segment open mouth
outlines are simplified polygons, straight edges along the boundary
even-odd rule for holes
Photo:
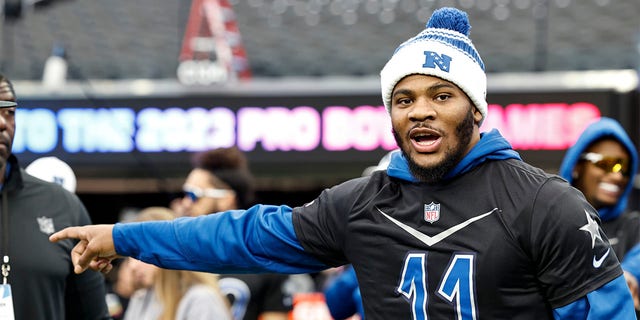
[[[431,145],[435,143],[439,138],[439,136],[432,135],[428,134],[422,134],[412,137],[412,138],[417,144],[424,145]]]
[[[425,128],[416,128],[411,131],[409,136],[414,146],[418,152],[435,152],[439,145],[442,140],[442,135],[438,132],[434,130]]]

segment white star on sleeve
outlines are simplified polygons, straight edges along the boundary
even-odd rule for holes
[[[595,246],[596,239],[601,239],[599,240],[603,241],[599,231],[599,227],[596,221],[592,219],[588,211],[586,209],[585,212],[587,220],[587,224],[581,227],[579,230],[585,231],[589,233],[590,233],[592,240],[592,248],[596,247]]]

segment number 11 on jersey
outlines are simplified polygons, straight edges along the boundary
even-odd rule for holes
[[[455,254],[452,258],[439,284],[436,294],[441,298],[447,301],[454,307],[457,320],[476,320],[477,316],[475,291],[474,254]],[[401,276],[401,280],[396,292],[403,295],[411,304],[413,316],[413,320],[428,320],[427,309],[429,295],[427,281],[427,253],[410,253],[405,259],[404,267]]]

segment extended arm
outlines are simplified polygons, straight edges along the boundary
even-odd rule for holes
[[[105,260],[110,260],[120,255],[132,257],[164,268],[193,270],[220,273],[255,273],[260,272],[301,273],[314,272],[327,268],[324,264],[305,252],[297,240],[293,228],[291,216],[291,208],[284,206],[269,206],[257,205],[245,211],[240,210],[230,211],[193,218],[187,217],[169,221],[159,221],[119,224],[112,226],[98,226],[76,227],[65,229],[51,236],[52,242],[67,238],[77,238],[81,240],[72,253],[76,273],[90,268],[97,270],[104,268]]]

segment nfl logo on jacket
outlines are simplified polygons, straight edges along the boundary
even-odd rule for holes
[[[429,203],[431,204],[425,204],[424,207],[424,220],[430,223],[432,223],[440,219],[440,204],[437,204],[433,202]]]

